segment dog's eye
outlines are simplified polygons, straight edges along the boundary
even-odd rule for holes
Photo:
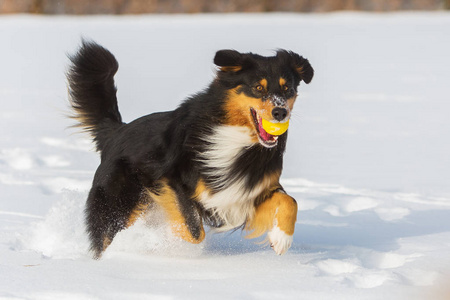
[[[258,91],[263,91],[264,89],[264,87],[262,85],[258,85],[254,88]]]
[[[282,87],[283,91],[288,91],[289,89],[290,88],[286,85],[285,85]]]

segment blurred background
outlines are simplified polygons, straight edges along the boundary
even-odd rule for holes
[[[439,10],[450,9],[450,0],[246,0],[242,1],[238,0],[100,0],[96,1],[88,0],[1,0],[0,5],[0,13],[23,13],[46,14],[136,14],[159,13],[219,13],[242,12],[327,12],[343,10],[371,11],[380,12],[406,10]]]

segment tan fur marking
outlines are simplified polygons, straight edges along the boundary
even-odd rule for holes
[[[201,231],[199,239],[195,239],[191,234],[188,228],[185,220],[178,206],[178,201],[175,192],[171,189],[166,180],[162,180],[162,187],[158,194],[152,192],[148,190],[150,197],[163,209],[170,224],[173,234],[178,237],[186,241],[196,244],[202,242],[205,237],[205,233],[202,224],[201,227]]]
[[[131,213],[128,219],[127,225],[126,226],[127,228],[131,226],[144,214],[147,209],[149,205],[148,203],[139,203],[134,209]]]
[[[110,238],[106,237],[104,237],[103,242],[103,248],[102,252],[104,252],[108,246],[112,243],[112,240]],[[101,255],[102,254],[98,255],[101,256]]]
[[[261,84],[263,86],[265,90],[267,90],[267,86],[268,84],[267,79],[263,78],[265,79],[260,80],[259,84],[260,82],[260,86]]]
[[[220,70],[224,72],[237,72],[241,70],[242,68],[242,66],[224,66],[220,67]]]
[[[271,197],[256,207],[255,213],[253,219],[248,222],[245,229],[248,231],[253,231],[246,237],[250,238],[254,238],[259,236],[270,230],[275,226],[277,226],[288,235],[293,235],[297,216],[297,204],[295,200],[288,195],[281,192],[275,192]]]
[[[202,194],[209,191],[208,187],[207,187],[202,179],[200,179],[197,184],[196,189],[194,195],[194,199],[198,201],[202,198]]]
[[[259,236],[273,227],[274,215],[271,215],[271,210],[266,204],[261,208],[262,205],[270,200],[268,197],[276,190],[282,186],[279,183],[279,179],[281,175],[281,171],[278,171],[266,176],[263,181],[268,188],[265,192],[265,195],[262,195],[264,200],[259,203],[255,203],[256,207],[255,212],[252,219],[247,222],[245,229],[249,233],[245,238],[254,238]],[[264,222],[268,217],[270,217],[270,222]]]
[[[287,106],[289,107],[290,111],[292,111],[295,103],[295,101],[297,97],[297,95],[296,95],[293,97],[288,99],[287,102]]]
[[[279,82],[280,87],[282,87],[286,84],[286,80],[284,78],[280,77]]]
[[[297,221],[297,215],[298,209],[297,202],[291,197],[287,195],[279,192],[277,196],[281,197],[280,201],[280,205],[278,208],[277,217],[276,215],[277,222],[277,226],[288,235],[292,235],[294,234],[296,219]]]
[[[238,94],[239,86],[229,91],[228,96],[227,102],[225,106],[226,112],[227,110],[226,123],[227,125],[240,126],[245,126],[251,129],[255,132],[255,142],[258,142],[257,138],[253,119],[251,115],[250,108],[255,109],[259,115],[263,118],[267,120],[271,120],[273,118],[271,114],[272,110],[275,107],[271,101],[264,101],[260,98],[249,97],[242,92]]]

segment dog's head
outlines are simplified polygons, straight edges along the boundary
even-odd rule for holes
[[[227,117],[226,124],[231,125],[248,127],[253,133],[253,138],[265,147],[272,148],[278,144],[278,136],[285,134],[297,94],[297,88],[302,80],[308,84],[312,79],[314,72],[308,60],[293,52],[282,50],[277,51],[276,56],[266,57],[249,53],[240,53],[234,50],[220,50],[215,55],[214,62],[219,68],[217,79],[227,90],[227,95],[225,103],[225,109]]]

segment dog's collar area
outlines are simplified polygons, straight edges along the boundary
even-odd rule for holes
[[[250,110],[254,123],[257,133],[257,134],[260,144],[267,148],[272,148],[276,146],[278,142],[278,136],[272,135],[266,132],[263,127],[262,124],[262,119],[258,114],[255,109],[251,108]]]

